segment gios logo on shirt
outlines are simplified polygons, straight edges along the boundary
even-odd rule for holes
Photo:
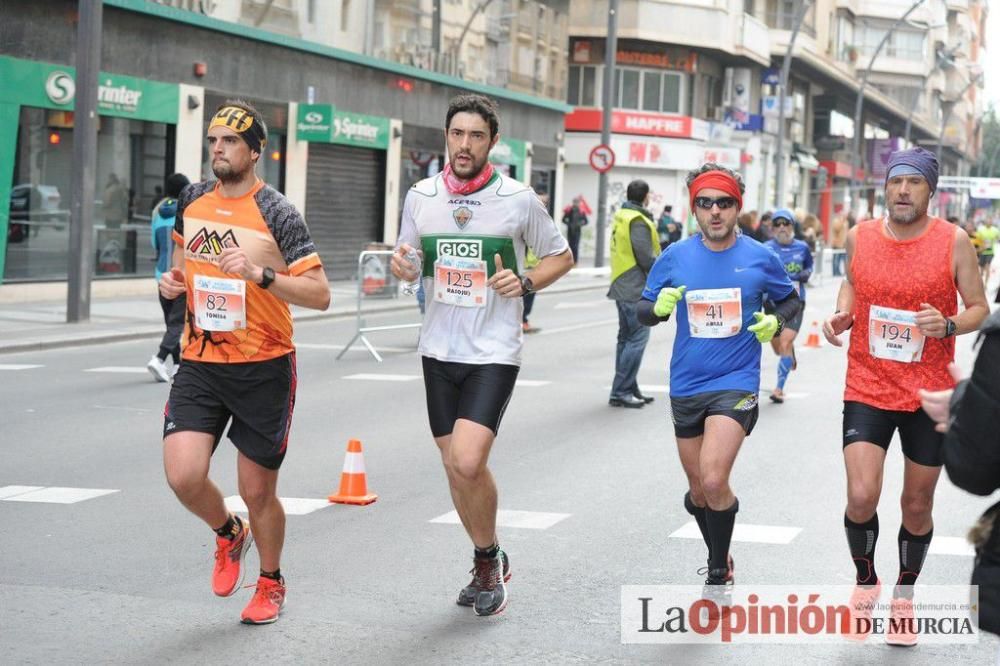
[[[482,239],[437,239],[437,253],[439,257],[443,255],[462,258],[472,258],[479,259],[482,255]]]
[[[186,250],[197,258],[210,261],[217,261],[224,248],[231,247],[240,247],[231,229],[221,236],[215,231],[209,232],[205,227],[195,233],[186,246]]]

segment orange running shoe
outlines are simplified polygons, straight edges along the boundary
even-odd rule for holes
[[[886,635],[886,644],[905,647],[911,647],[917,645],[917,624],[912,599],[894,597],[891,601],[890,620]]]
[[[280,582],[260,575],[258,579],[255,592],[251,600],[242,612],[241,623],[257,625],[272,623],[276,621],[284,605],[286,593],[286,588],[283,577]]]
[[[244,574],[243,565],[243,560],[253,541],[248,522],[240,519],[241,531],[238,536],[231,540],[223,537],[216,537],[217,547],[215,555],[215,566],[212,576],[212,583],[213,591],[217,596],[228,597],[235,593],[242,582]]]
[[[848,605],[850,614],[850,627],[844,638],[854,641],[861,642],[866,640],[871,632],[872,609],[878,600],[881,589],[881,581],[877,580],[875,586],[856,585],[853,591]]]

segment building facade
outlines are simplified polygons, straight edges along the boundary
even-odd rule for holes
[[[360,51],[345,50],[302,38],[310,34],[348,35],[375,18],[363,2],[189,2],[153,3],[142,0],[105,0],[99,100],[98,181],[94,221],[97,277],[147,277],[154,274],[148,215],[161,195],[164,176],[179,170],[193,180],[212,178],[204,136],[212,111],[229,97],[247,99],[262,111],[271,135],[257,172],[303,211],[331,277],[350,277],[356,269],[358,252],[370,244],[395,242],[402,200],[411,183],[439,171],[445,158],[444,117],[449,98],[463,91],[482,92],[500,101],[502,141],[490,157],[511,176],[529,183],[537,172],[556,173],[566,103],[375,58]],[[65,280],[67,270],[69,189],[72,170],[75,21],[50,21],[51,16],[74,17],[77,3],[69,0],[41,3],[16,0],[0,4],[0,24],[11,38],[0,42],[0,227],[3,282]],[[16,239],[10,233],[12,216],[30,230]],[[315,29],[315,23],[332,22],[333,30]]]

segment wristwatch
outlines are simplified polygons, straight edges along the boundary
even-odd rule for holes
[[[258,285],[261,289],[268,289],[275,279],[275,271],[270,267],[264,267],[262,271],[262,278]]]
[[[945,318],[946,326],[945,337],[951,337],[957,334],[957,325],[951,318]]]
[[[532,281],[530,277],[526,276],[522,276],[520,280],[522,291],[522,296],[534,292],[534,286]]]

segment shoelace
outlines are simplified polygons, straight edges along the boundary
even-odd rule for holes
[[[469,571],[473,576],[473,584],[483,590],[494,590],[503,573],[498,573],[501,569],[495,566],[495,560],[489,559],[485,560],[475,559],[473,569]]]
[[[244,585],[242,587],[243,589],[252,588],[256,588],[254,595],[254,599],[252,599],[251,603],[259,597],[264,598],[276,605],[280,604],[281,596],[280,588],[283,584],[275,580],[263,585],[258,579],[258,582]]]
[[[234,561],[238,561],[239,557],[239,553],[242,548],[242,543],[239,543],[242,533],[227,543],[224,547],[217,544],[215,556],[217,570],[222,568],[224,560],[227,555]]]

